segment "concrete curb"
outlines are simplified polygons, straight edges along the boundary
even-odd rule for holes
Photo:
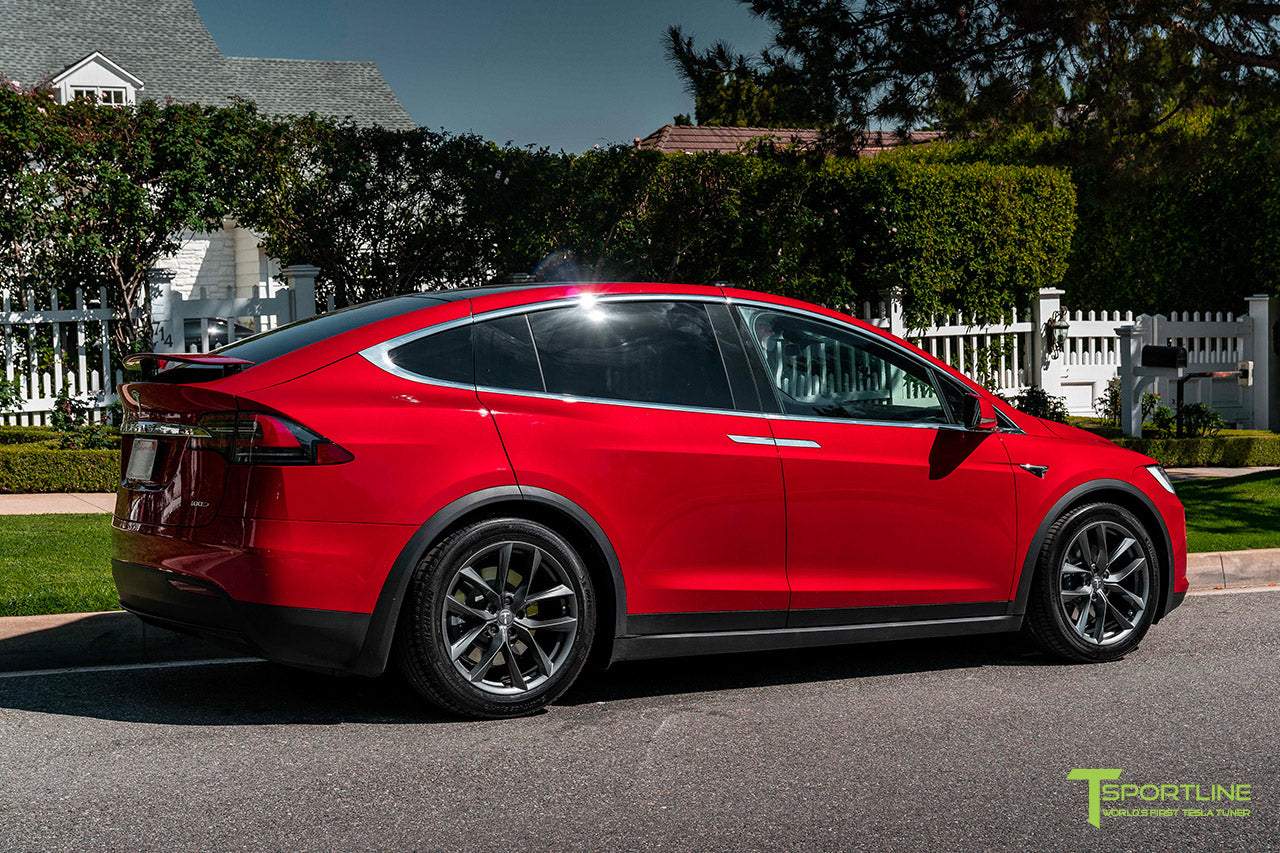
[[[146,663],[231,657],[234,653],[215,647],[196,638],[148,626],[130,613],[114,612],[63,614],[0,618],[0,672],[15,672],[65,667]]]
[[[1192,589],[1221,589],[1263,586],[1280,583],[1280,548],[1241,551],[1209,552],[1189,554],[1187,573]]]
[[[65,667],[229,658],[235,654],[195,638],[148,626],[126,611],[0,618],[0,672],[17,672]],[[1188,554],[1188,576],[1192,591],[1245,588],[1280,584],[1280,548],[1246,551]]]

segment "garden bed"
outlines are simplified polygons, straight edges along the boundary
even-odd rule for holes
[[[1124,436],[1118,427],[1097,418],[1070,418],[1069,422],[1073,425],[1109,439],[1121,446],[1154,458],[1165,467],[1235,467],[1280,466],[1280,433],[1254,430],[1222,430],[1212,436],[1179,438],[1164,436],[1138,438]]]

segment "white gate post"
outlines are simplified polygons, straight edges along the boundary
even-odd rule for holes
[[[1141,362],[1141,351],[1143,340],[1140,328],[1133,326],[1123,326],[1116,329],[1120,339],[1120,368],[1119,375],[1121,395],[1120,408],[1120,425],[1124,435],[1140,437],[1142,432],[1141,392],[1146,382],[1139,382],[1136,372]]]
[[[1056,397],[1062,397],[1062,378],[1066,360],[1063,353],[1054,351],[1055,346],[1049,324],[1061,309],[1061,301],[1066,292],[1060,288],[1040,288],[1037,298],[1032,305],[1032,319],[1034,327],[1031,337],[1032,351],[1032,374],[1029,378],[1030,384],[1041,388],[1046,394]]]
[[[1263,294],[1248,297],[1249,315],[1252,321],[1251,348],[1249,359],[1253,361],[1253,428],[1263,430],[1280,428],[1280,362],[1280,299]]]
[[[286,280],[290,286],[290,297],[293,314],[291,321],[295,321],[314,316],[316,312],[315,285],[315,280],[320,271],[319,267],[308,265],[292,265],[281,269],[281,274]]]
[[[184,326],[180,295],[174,292],[172,284],[176,271],[159,268],[150,270],[147,309],[150,313],[147,319],[152,351],[158,352],[183,352],[185,347]]]
[[[907,333],[904,317],[904,307],[903,302],[904,288],[894,286],[889,291],[889,298],[887,307],[888,313],[888,332],[900,338],[905,338]]]

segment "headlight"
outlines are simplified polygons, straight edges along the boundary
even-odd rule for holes
[[[1176,494],[1174,486],[1172,482],[1162,467],[1158,465],[1146,466],[1146,469],[1161,486],[1171,494]]]

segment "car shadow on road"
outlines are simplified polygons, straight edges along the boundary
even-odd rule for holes
[[[394,674],[375,679],[335,677],[301,671],[253,659],[241,661],[146,668],[108,669],[0,677],[0,716],[5,709],[120,721],[198,726],[384,724],[416,724],[460,721],[425,704]],[[622,663],[602,672],[587,670],[557,705],[574,706],[684,694],[987,666],[1036,665],[1047,659],[1026,649],[1013,637],[1006,635],[869,644],[782,652],[766,652]]]

